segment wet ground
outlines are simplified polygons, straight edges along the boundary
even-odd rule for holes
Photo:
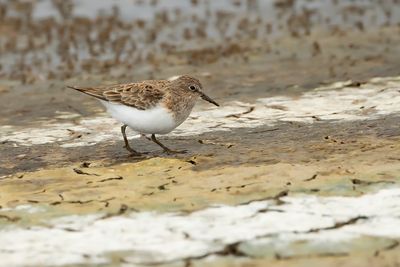
[[[198,45],[157,54],[152,58],[130,60],[126,55],[109,63],[107,58],[97,57],[103,67],[62,69],[56,63],[66,52],[54,52],[53,72],[46,64],[29,65],[28,55],[21,69],[3,59],[0,86],[0,254],[3,266],[51,265],[66,266],[118,266],[135,264],[139,266],[306,266],[313,265],[336,266],[395,266],[399,264],[400,148],[400,38],[396,3],[390,16],[384,11],[375,22],[353,24],[351,19],[338,28],[319,17],[320,27],[300,23],[302,17],[288,15],[304,6],[288,1],[277,1],[273,6],[279,10],[290,10],[279,15],[287,29],[276,30],[263,39],[252,36],[221,46],[211,33]],[[208,93],[222,105],[219,109],[200,102],[187,121],[172,133],[159,139],[174,149],[187,149],[187,154],[167,155],[150,142],[130,132],[131,144],[140,151],[150,152],[141,158],[130,157],[124,149],[118,123],[108,117],[97,101],[65,88],[66,84],[93,85],[156,78],[166,78],[181,73],[189,73],[199,77]],[[30,22],[38,29],[50,23],[39,19],[49,15],[34,12],[32,21],[11,20],[8,11],[0,16],[2,33]],[[374,4],[358,5],[356,1],[351,12],[365,19],[373,16]],[[118,27],[117,33],[133,30],[115,19],[126,15],[117,16],[113,19],[104,15],[96,23]],[[60,25],[93,24],[94,20],[80,21],[78,17],[66,24],[62,16],[53,40],[58,41],[64,33]],[[258,1],[238,1],[240,13],[250,11]],[[21,53],[6,45],[1,47],[10,58]],[[62,15],[69,7],[53,1]],[[70,64],[83,66],[85,60],[79,56]],[[249,33],[239,26],[231,34]],[[37,46],[36,55],[44,55],[39,51],[53,47]],[[82,38],[85,32],[79,32],[67,38]],[[322,4],[311,7],[321,10],[328,8]],[[7,2],[2,6],[9,10],[15,8]],[[214,6],[210,12],[221,12],[220,7]],[[8,41],[14,38],[10,30],[6,36]],[[81,16],[92,16],[77,8]],[[21,4],[18,10],[28,10]],[[391,5],[385,2],[382,9]]]

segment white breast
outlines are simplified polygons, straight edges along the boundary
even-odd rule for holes
[[[147,134],[165,134],[170,132],[179,125],[174,119],[171,113],[164,107],[160,105],[150,109],[145,110],[141,110],[131,107],[115,103],[104,101],[101,100],[102,104],[106,107],[109,114],[117,120],[127,125],[132,129],[140,133]]]

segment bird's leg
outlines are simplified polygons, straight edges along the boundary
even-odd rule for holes
[[[167,154],[181,153],[185,153],[188,152],[184,150],[180,151],[175,151],[170,149],[164,145],[156,139],[155,134],[152,134],[151,136],[151,140],[158,145],[163,148],[164,152],[169,153]]]
[[[144,134],[142,134],[140,135],[150,141],[152,141],[152,139]]]
[[[139,156],[142,154],[138,152],[132,148],[130,146],[127,138],[126,135],[125,130],[126,132],[127,125],[123,124],[125,125],[121,126],[121,131],[124,141],[125,145],[124,147],[132,154],[130,155]]]

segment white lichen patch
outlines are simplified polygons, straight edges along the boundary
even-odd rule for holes
[[[2,212],[13,211],[22,212],[30,214],[38,213],[43,212],[46,210],[42,207],[27,205],[20,205],[13,208],[2,208],[1,210]]]
[[[350,244],[351,240],[363,237],[374,237],[390,241],[400,237],[400,188],[392,188],[359,197],[338,197],[296,196],[280,198],[283,204],[272,200],[258,201],[236,206],[217,206],[191,213],[170,213],[136,212],[116,216],[88,215],[77,215],[56,219],[46,223],[47,227],[34,227],[24,228],[12,226],[0,230],[0,254],[2,266],[42,266],[49,265],[110,263],[107,255],[120,253],[125,262],[137,264],[153,264],[170,262],[209,255],[221,251],[228,245],[237,244],[255,248],[270,244],[283,250],[295,242],[307,242],[322,251],[334,245],[339,248],[342,243]]]
[[[334,122],[370,119],[389,114],[400,112],[400,80],[398,76],[389,78],[375,78],[359,87],[353,87],[351,82],[334,83],[330,86],[321,87],[296,98],[281,96],[259,99],[254,103],[230,102],[218,108],[203,105],[191,114],[188,120],[170,134],[180,136],[195,135],[211,131],[227,131],[235,128],[250,127],[255,127],[263,125],[274,125],[281,121],[294,121],[308,123],[324,120]],[[13,142],[17,145],[26,146],[58,142],[62,147],[87,146],[100,142],[120,139],[120,124],[113,119],[104,114],[97,117],[83,118],[76,123],[54,121],[46,122],[41,121],[37,127],[28,128],[6,125],[0,127],[0,142],[6,141]],[[76,114],[61,113],[62,118],[74,118]]]

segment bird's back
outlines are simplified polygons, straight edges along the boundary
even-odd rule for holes
[[[156,106],[162,99],[165,95],[165,89],[168,85],[169,81],[159,81],[149,80],[138,83],[134,83],[120,84],[103,87],[84,87],[86,88],[68,86],[68,87],[97,98],[104,101],[116,103],[136,108],[140,110],[145,110],[152,107]]]

